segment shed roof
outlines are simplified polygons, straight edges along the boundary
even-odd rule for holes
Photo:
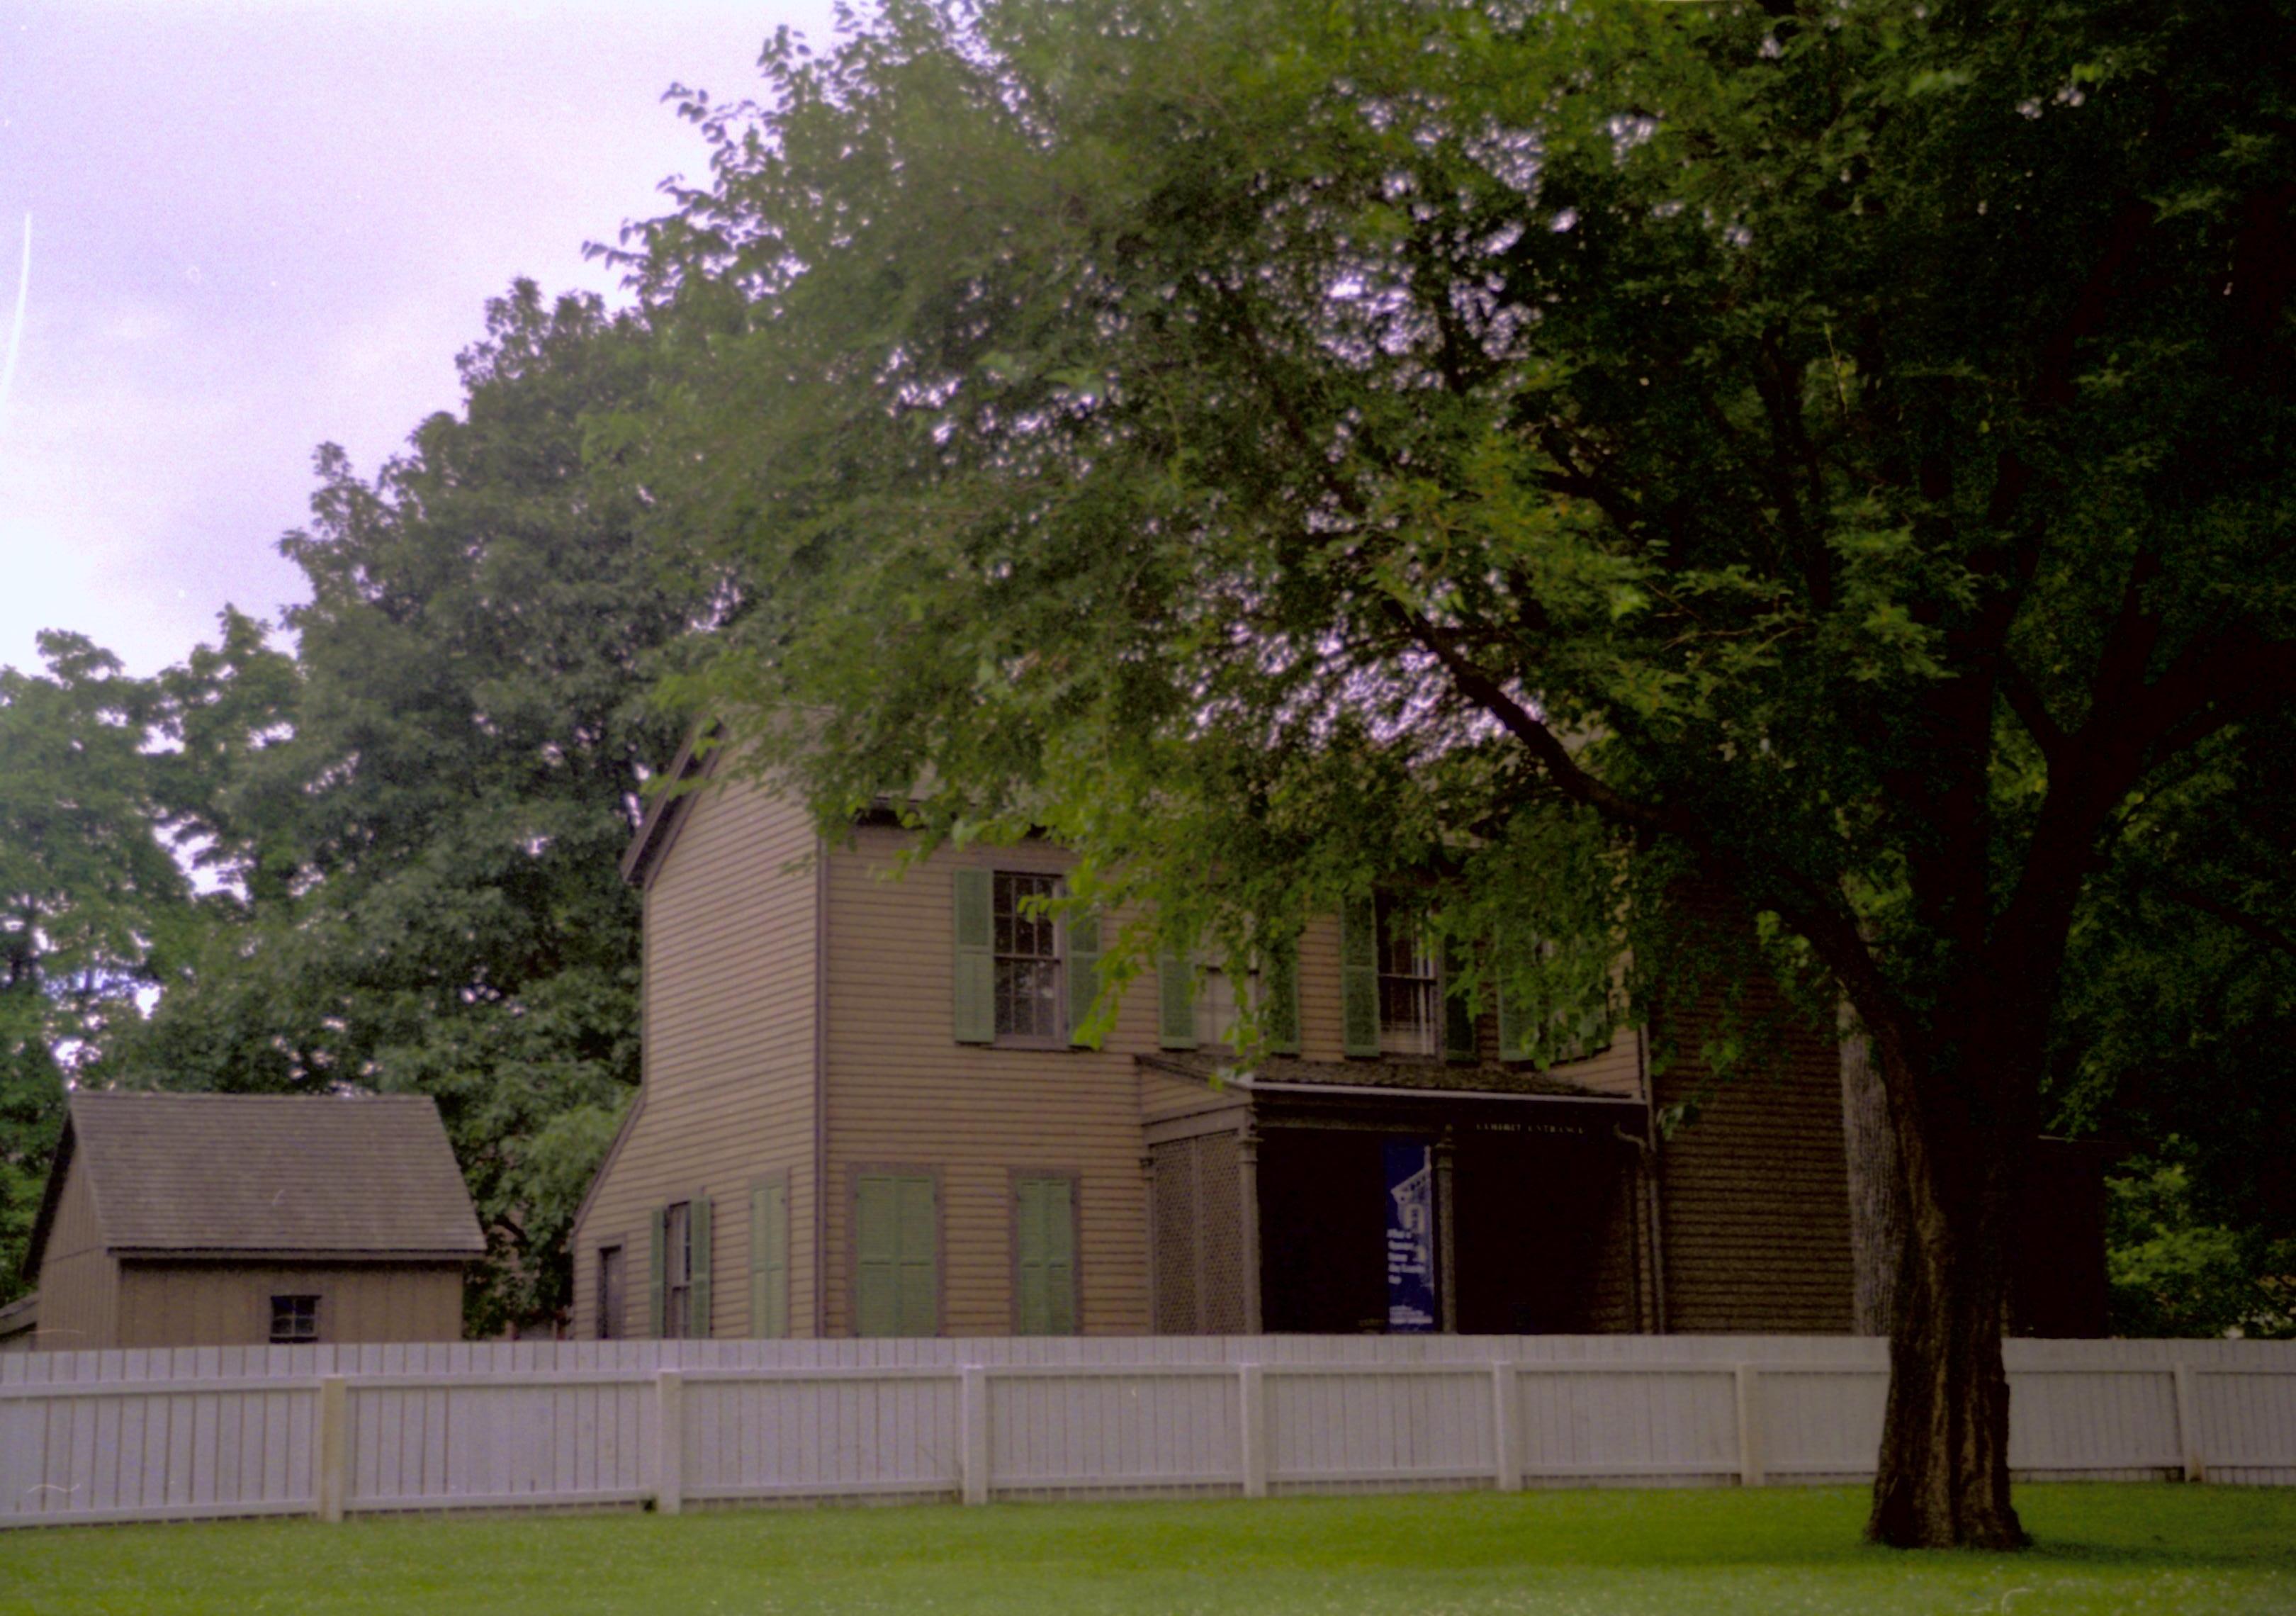
[[[62,1175],[74,1156],[86,1164],[103,1245],[115,1251],[225,1254],[248,1252],[470,1258],[483,1254],[486,1245],[434,1102],[427,1096],[277,1096],[106,1092],[76,1095],[28,1268],[36,1265]]]

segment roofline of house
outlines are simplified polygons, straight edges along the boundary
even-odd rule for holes
[[[352,1264],[404,1262],[467,1263],[480,1260],[486,1254],[484,1246],[374,1248],[243,1246],[187,1246],[106,1243],[106,1253],[123,1259],[217,1262],[288,1261]]]
[[[698,725],[691,731],[665,773],[663,784],[648,808],[619,863],[624,882],[642,886],[648,883],[683,823],[693,792],[685,788],[687,782],[709,771],[715,753],[702,751],[707,742],[715,737],[718,726],[713,722]]]
[[[35,1291],[0,1306],[0,1338],[36,1327],[40,1293]]]
[[[1640,1109],[1645,1103],[1641,1095],[1626,1096],[1593,1093],[1542,1093],[1487,1088],[1285,1081],[1259,1079],[1248,1069],[1236,1069],[1221,1079],[1223,1087],[1242,1093],[1292,1095],[1324,1095],[1406,1101],[1453,1100],[1483,1102],[1556,1103],[1569,1105],[1624,1105]],[[1210,1078],[1193,1063],[1161,1054],[1143,1052],[1135,1055],[1136,1062],[1161,1072],[1210,1085]]]
[[[1554,1094],[1483,1089],[1263,1081],[1241,1077],[1230,1080],[1231,1086],[1249,1092],[1267,1094],[1332,1095],[1407,1100],[1455,1099],[1476,1102],[1534,1103],[1575,1105],[1626,1105],[1639,1108],[1643,1103],[1641,1097],[1588,1094]]]
[[[62,1129],[20,1267],[20,1276],[28,1285],[37,1284],[45,1253],[45,1245],[51,1233],[76,1140],[71,1115],[68,1108]]]
[[[646,1097],[642,1046],[641,1081],[608,1148],[579,1202],[568,1227],[568,1247],[570,1253],[578,1243],[591,1208],[639,1118]]]

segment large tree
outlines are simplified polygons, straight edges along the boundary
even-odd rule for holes
[[[488,339],[462,357],[466,409],[432,416],[372,480],[358,475],[338,450],[321,451],[314,525],[283,542],[312,591],[285,619],[296,642],[291,667],[244,618],[227,617],[222,643],[161,677],[167,794],[181,833],[220,887],[203,901],[212,923],[172,964],[152,1016],[107,1044],[103,1076],[120,1082],[239,1091],[416,1090],[437,1099],[489,1238],[490,1263],[468,1307],[476,1331],[551,1318],[568,1295],[563,1232],[637,1079],[637,906],[617,868],[649,777],[676,750],[679,728],[646,700],[676,644],[713,611],[711,585],[663,559],[648,536],[648,497],[615,454],[618,423],[655,385],[644,324],[581,296],[549,303],[524,282],[489,307]]]
[[[0,667],[0,1300],[21,1288],[20,1263],[62,1124],[68,1082],[122,1025],[136,1021],[136,1005],[184,947],[192,929],[188,885],[171,855],[154,759],[147,744],[158,695],[151,683],[125,675],[118,660],[78,635],[49,632],[39,636],[44,671]]]
[[[2133,809],[2202,743],[2239,750],[2296,685],[2296,475],[2289,293],[2296,280],[2296,42],[2284,5],[1875,0],[1686,6],[897,0],[819,55],[778,41],[760,105],[688,104],[718,142],[714,176],[638,242],[641,281],[685,347],[685,405],[657,426],[660,475],[757,574],[762,594],[701,687],[764,767],[793,769],[825,817],[929,778],[923,828],[960,836],[1045,824],[1084,853],[1086,888],[1163,899],[1184,927],[1272,928],[1409,858],[1472,849],[1447,908],[1567,937],[1623,921],[1645,972],[1686,913],[1851,1009],[1882,1071],[1906,1196],[1890,1402],[1869,1530],[1897,1545],[2015,1545],[2000,1336],[2008,1214],[2036,1129],[2069,937]],[[1667,889],[1725,894],[1720,909],[1644,901]]]

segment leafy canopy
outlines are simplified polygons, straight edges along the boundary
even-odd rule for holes
[[[760,591],[690,698],[733,716],[761,767],[791,770],[827,822],[930,779],[916,816],[933,835],[1007,835],[1040,824],[1082,850],[1087,887],[1154,898],[1180,931],[1279,927],[1385,873],[1451,861],[1450,924],[1483,932],[1509,920],[1566,945],[1515,968],[1567,1000],[1598,989],[1619,935],[1665,918],[1652,895],[1692,872],[1734,894],[1744,945],[1857,1005],[1893,1070],[1937,1074],[1948,1110],[2030,1121],[2071,912],[2144,783],[2198,748],[2234,751],[2291,689],[2290,100],[2278,6],[1997,4],[1562,6],[910,1],[813,53],[785,36],[768,48],[761,103],[685,103],[718,144],[713,181],[648,230],[633,261],[682,362],[679,403],[659,425],[654,472],[750,571]],[[1964,1080],[1976,1026],[2013,1031],[2012,1078]],[[1682,926],[1634,937],[1640,992],[1660,990]]]

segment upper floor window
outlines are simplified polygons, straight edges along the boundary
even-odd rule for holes
[[[1063,1037],[1062,968],[1056,923],[1046,906],[1061,895],[1059,876],[999,871],[993,876],[993,931],[995,1030],[997,1038],[1028,1042],[1059,1042]]]
[[[1259,972],[1249,970],[1233,972],[1217,964],[1207,964],[1196,980],[1193,1001],[1194,1037],[1200,1049],[1234,1045],[1243,1009],[1254,1003],[1259,990]]]
[[[1376,902],[1377,958],[1380,1051],[1382,1054],[1431,1056],[1439,1053],[1441,1038],[1439,983],[1437,958],[1422,915],[1403,898],[1382,893]]]

